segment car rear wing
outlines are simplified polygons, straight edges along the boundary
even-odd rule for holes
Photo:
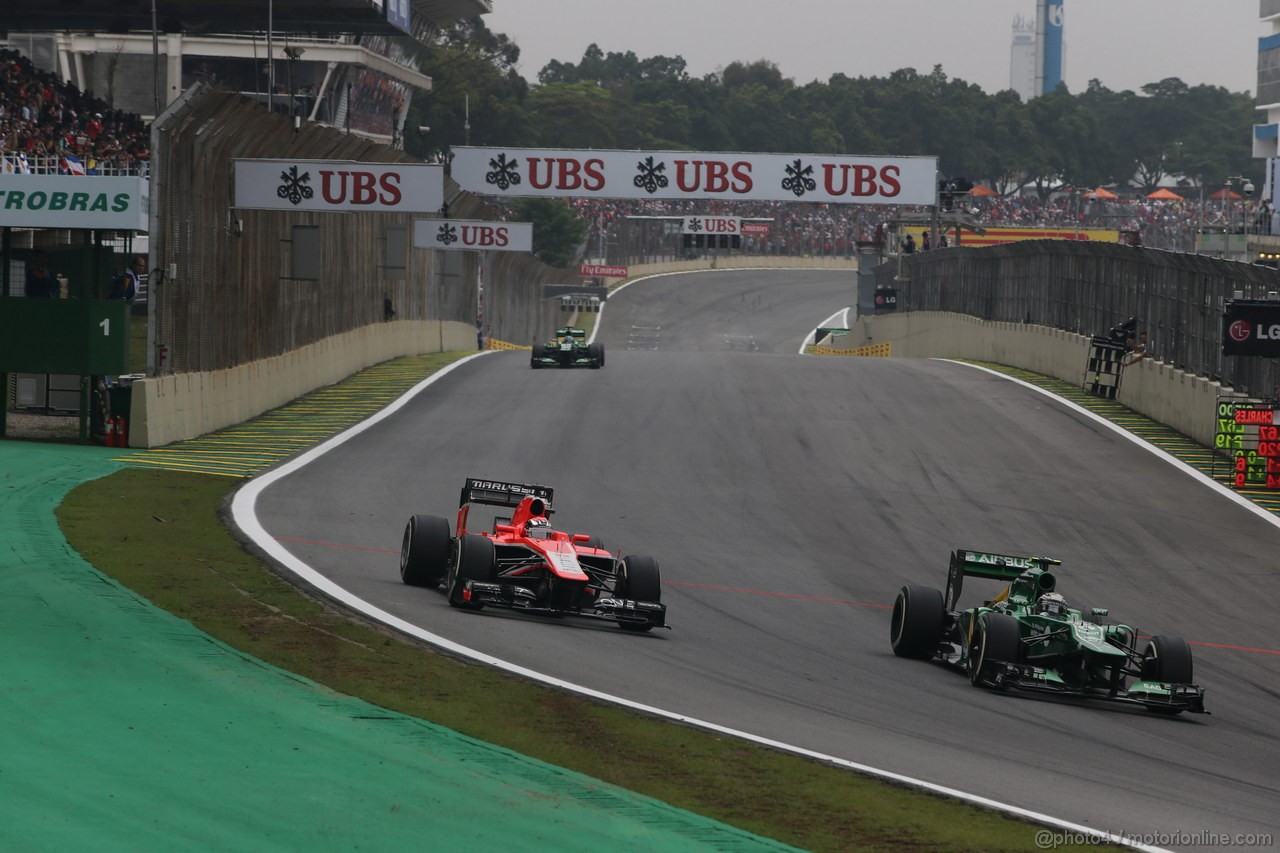
[[[948,572],[946,599],[948,609],[955,609],[966,576],[1006,581],[1011,582],[1028,569],[1038,568],[1043,569],[1052,565],[1062,565],[1060,560],[1035,556],[1008,555],[967,549],[957,549],[951,554]]]
[[[546,505],[546,515],[551,515],[553,488],[540,485],[512,483],[497,481],[468,478],[462,488],[459,507],[473,503],[513,508],[518,506],[523,499],[530,496],[542,498]]]

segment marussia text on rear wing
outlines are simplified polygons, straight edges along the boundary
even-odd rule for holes
[[[1049,566],[1061,565],[1061,560],[1034,556],[1007,555],[966,549],[957,549],[951,553],[945,600],[948,608],[955,610],[965,576],[1007,581],[1011,582],[1028,569],[1045,569]]]
[[[553,489],[542,485],[511,483],[498,481],[468,478],[462,488],[459,507],[472,503],[515,508],[523,498],[531,496],[543,499],[547,507],[546,515],[551,515]]]

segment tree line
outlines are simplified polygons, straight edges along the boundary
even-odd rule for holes
[[[542,67],[533,86],[518,73],[519,45],[475,18],[440,29],[428,44],[411,42],[421,71],[434,79],[433,92],[415,99],[404,133],[406,150],[427,160],[442,157],[454,145],[819,153],[877,156],[937,155],[942,176],[983,182],[1005,195],[1030,183],[1044,196],[1061,183],[1084,187],[1136,184],[1149,193],[1168,175],[1184,177],[1189,186],[1217,187],[1229,176],[1247,176],[1261,187],[1262,163],[1251,156],[1251,133],[1256,113],[1252,95],[1169,78],[1144,85],[1140,92],[1110,90],[1095,79],[1080,94],[1065,87],[1025,102],[1012,90],[990,93],[961,79],[949,78],[938,65],[925,75],[906,67],[879,78],[840,75],[799,85],[768,60],[733,63],[700,78],[689,74],[682,56],[640,58],[633,52],[606,52],[591,44],[578,62],[553,60]]]

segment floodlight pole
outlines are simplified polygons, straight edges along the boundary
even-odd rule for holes
[[[157,118],[161,113],[160,91],[160,83],[157,16],[156,0],[152,0],[151,10],[153,52],[153,88],[154,114]]]
[[[274,80],[273,27],[273,0],[268,0],[268,20],[267,43],[268,77],[268,110],[274,113]]]

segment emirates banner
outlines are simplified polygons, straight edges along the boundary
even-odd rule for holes
[[[451,175],[463,189],[476,194],[510,197],[531,196],[648,199],[703,199],[819,202],[824,203],[930,205],[935,203],[937,162],[935,157],[866,157],[841,155],[541,149],[454,147]]]
[[[529,222],[509,222],[478,220],[441,219],[423,220],[414,220],[412,244],[416,248],[457,250],[532,252],[533,224]]]
[[[439,165],[364,163],[343,161],[284,160],[235,160],[235,207],[243,209],[260,209],[353,212],[362,211],[385,212],[437,213],[443,204],[443,167]]]

